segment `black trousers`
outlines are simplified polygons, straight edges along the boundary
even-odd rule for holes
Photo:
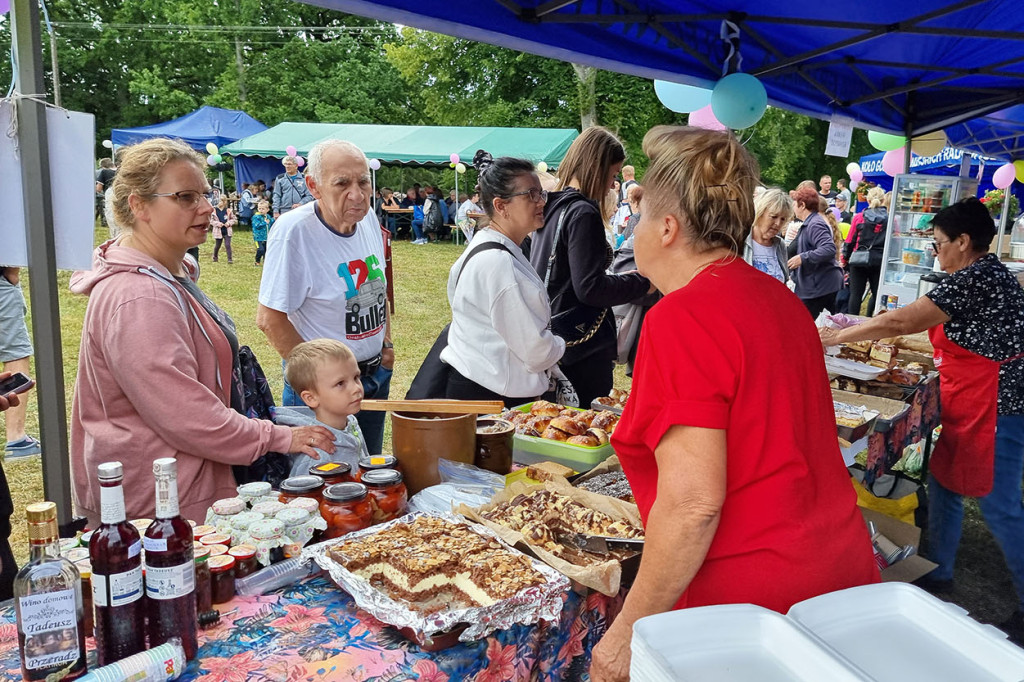
[[[596,398],[608,395],[613,387],[613,381],[614,359],[598,360],[587,359],[573,364],[561,364],[560,367],[562,371],[573,386],[580,400],[580,408],[589,409],[592,401]]]
[[[0,466],[0,601],[10,599],[13,595],[13,587],[14,579],[18,571],[18,567],[10,545],[10,537],[12,529],[11,522],[11,517],[14,511],[12,496],[2,466]]]
[[[869,285],[871,293],[867,311],[868,317],[876,313],[876,307],[881,265],[874,266],[850,266],[849,271],[850,288],[849,313],[859,315],[865,290]]]
[[[488,389],[467,378],[453,368],[449,367],[449,377],[445,397],[449,399],[464,400],[499,400],[503,402],[506,408],[510,408],[535,401],[539,397],[513,397],[503,396]]]
[[[813,298],[802,298],[801,300],[810,312],[812,318],[816,319],[821,312],[827,308],[831,311],[835,312],[836,291],[829,294]]]

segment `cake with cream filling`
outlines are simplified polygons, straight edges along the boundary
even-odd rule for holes
[[[495,540],[481,535],[464,526],[434,517],[420,517],[409,523],[399,523],[379,532],[341,543],[331,550],[332,558],[352,573],[363,578],[388,595],[410,603],[415,610],[430,611],[445,607],[463,608],[490,605],[513,596],[523,589],[546,582],[546,578],[534,568],[526,557],[512,552]]]

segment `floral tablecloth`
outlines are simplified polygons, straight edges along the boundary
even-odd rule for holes
[[[882,432],[877,430],[869,436],[864,481],[867,486],[871,486],[877,478],[891,471],[893,467],[903,456],[906,447],[925,439],[939,425],[941,418],[939,380],[935,374],[931,379],[922,383],[909,400],[910,407],[905,417],[894,422],[889,430]]]
[[[398,682],[408,680],[423,682],[479,682],[587,680],[591,651],[621,607],[622,598],[610,598],[594,593],[585,597],[569,591],[558,622],[512,628],[473,643],[459,645],[433,653],[424,652],[397,632],[356,608],[350,596],[322,577],[312,578],[284,590],[258,597],[239,597],[217,608],[226,614],[217,625],[200,632],[200,652],[180,679],[202,682]],[[0,605],[0,680],[21,680],[13,603]]]

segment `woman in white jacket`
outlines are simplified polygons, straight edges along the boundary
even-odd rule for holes
[[[479,172],[480,195],[491,224],[476,234],[471,245],[451,268],[448,285],[448,295],[453,317],[447,346],[440,357],[451,369],[445,397],[459,399],[501,399],[510,407],[537,398],[548,390],[550,369],[557,364],[565,349],[565,341],[550,332],[550,307],[544,285],[520,247],[524,238],[543,224],[546,195],[531,162],[507,157],[493,159],[481,150],[473,160]]]

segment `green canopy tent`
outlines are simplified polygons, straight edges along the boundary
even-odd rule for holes
[[[262,179],[267,182],[281,172],[280,160],[288,146],[294,146],[299,155],[305,156],[316,143],[324,140],[337,139],[350,141],[364,151],[368,158],[375,158],[385,165],[400,165],[447,166],[453,153],[458,155],[468,166],[477,150],[484,149],[495,157],[508,155],[528,159],[536,163],[543,161],[552,169],[558,166],[578,132],[573,129],[550,129],[478,127],[412,126],[284,122],[254,135],[241,139],[222,148],[221,152],[235,157],[236,179],[240,183]]]

